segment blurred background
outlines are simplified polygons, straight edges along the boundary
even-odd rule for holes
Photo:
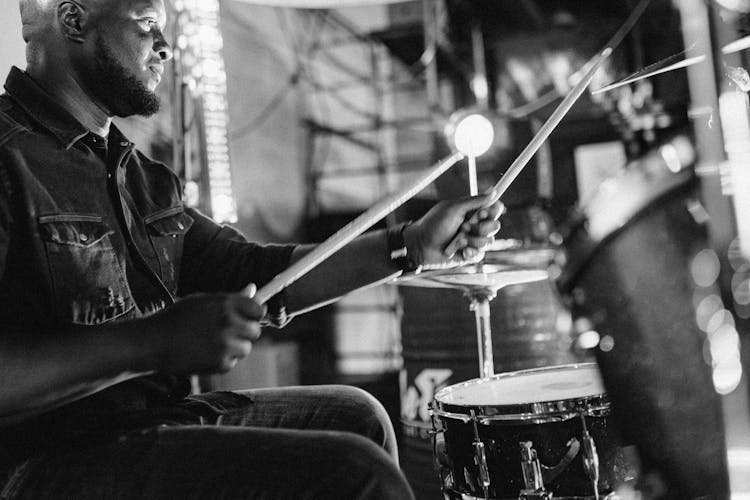
[[[403,467],[419,498],[441,498],[441,480],[434,464],[433,423],[427,406],[440,389],[481,376],[476,346],[482,319],[490,326],[495,373],[597,361],[603,366],[605,384],[623,415],[653,417],[645,407],[667,407],[694,417],[693,408],[716,397],[721,418],[695,421],[696,434],[708,422],[726,448],[734,498],[750,498],[750,439],[745,368],[750,297],[749,156],[747,45],[749,1],[741,0],[652,0],[633,29],[599,71],[590,86],[502,198],[509,210],[496,244],[479,272],[491,285],[455,278],[389,284],[352,293],[336,303],[296,319],[283,330],[268,330],[251,355],[229,374],[201,379],[205,391],[294,384],[351,383],[370,391],[386,405],[400,436]],[[167,36],[176,53],[161,88],[163,110],[156,118],[118,120],[118,125],[144,152],[170,165],[184,182],[186,203],[240,229],[250,240],[262,242],[319,242],[452,151],[459,120],[475,113],[487,118],[494,132],[488,152],[477,158],[475,175],[462,161],[376,227],[416,219],[438,200],[469,195],[472,179],[481,193],[494,185],[580,78],[581,71],[637,6],[635,0],[415,0],[403,1],[267,0],[171,0]],[[0,74],[24,62],[17,1],[0,0]],[[653,386],[654,405],[642,406],[625,385],[642,390],[662,377],[673,383]],[[544,270],[546,279],[515,282],[504,272]],[[614,362],[608,359],[608,342],[635,345]],[[623,358],[642,375],[623,384]],[[667,427],[681,426],[679,416],[666,415]],[[632,83],[596,92],[633,75]],[[482,299],[490,311],[482,318],[476,310]]]

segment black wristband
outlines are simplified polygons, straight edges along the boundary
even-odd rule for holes
[[[412,222],[407,222],[395,226],[387,230],[387,234],[388,254],[391,261],[404,273],[411,273],[416,274],[421,271],[422,265],[414,261],[408,251],[403,232]]]

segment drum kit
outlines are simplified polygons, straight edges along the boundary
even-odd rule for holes
[[[511,211],[507,220],[503,219],[504,233],[508,226],[516,238],[498,238],[480,263],[447,270],[430,271],[397,279],[400,286],[459,290],[467,300],[476,320],[479,378],[444,387],[436,393],[430,407],[434,458],[444,498],[452,500],[521,498],[527,500],[561,498],[598,498],[611,492],[630,473],[608,419],[609,403],[595,364],[589,363],[563,365],[495,374],[490,318],[490,302],[506,287],[551,279],[549,269],[560,254],[548,217],[528,217],[529,211],[523,211],[523,218]]]
[[[659,206],[674,198],[683,214],[692,220],[689,193],[691,175],[685,166],[692,162],[692,145],[680,136],[659,152],[634,165],[619,178],[605,184],[563,238],[543,224],[543,230],[525,228],[523,238],[500,238],[478,264],[398,278],[397,285],[461,290],[476,318],[479,377],[438,389],[430,405],[433,457],[443,497],[447,500],[574,499],[620,498],[624,487],[631,489],[654,455],[685,454],[686,442],[681,445],[662,439],[656,452],[631,428],[621,429],[629,414],[621,410],[626,404],[633,405],[641,426],[677,414],[679,410],[662,410],[665,395],[645,386],[662,387],[647,377],[633,378],[622,365],[638,364],[636,349],[646,349],[648,356],[666,364],[671,354],[666,346],[652,348],[642,337],[659,337],[663,332],[642,332],[637,325],[627,325],[629,332],[619,333],[624,324],[605,311],[614,304],[604,304],[605,313],[593,316],[595,326],[619,338],[632,335],[633,355],[612,364],[597,354],[599,362],[560,365],[494,374],[489,302],[507,286],[552,279],[570,304],[588,292],[622,299],[635,291],[630,289],[607,290],[608,274],[625,272],[617,262],[607,262],[611,269],[599,268],[593,284],[582,278],[593,261],[610,251],[619,235],[651,212],[667,212],[665,217],[673,217],[671,208]],[[710,403],[697,417],[684,419],[686,432],[661,431],[693,442],[722,439],[721,426],[715,426]],[[698,375],[679,374],[693,379],[700,386],[693,389],[708,401],[715,399],[695,358],[701,358],[701,349],[683,341],[686,365]],[[701,242],[698,234],[670,235],[678,253]],[[691,304],[680,304],[669,289],[662,289],[658,298],[641,289],[642,300],[678,302],[675,307],[691,310]],[[684,470],[723,489],[721,470],[707,476],[685,461]],[[722,459],[720,449],[694,454],[696,461]],[[673,260],[674,274],[689,275],[689,262]],[[650,367],[649,377],[665,378],[669,366]],[[563,246],[569,255],[561,273],[550,271],[560,264]],[[606,388],[614,387],[622,401],[611,401]],[[648,232],[663,236],[665,227],[647,228]],[[611,415],[613,406],[621,406],[618,418]],[[628,310],[624,313],[637,317],[639,312]],[[689,481],[685,476],[666,480]],[[703,438],[692,435],[705,429]],[[671,222],[663,219],[659,224],[669,226]],[[675,387],[664,386],[667,393]]]

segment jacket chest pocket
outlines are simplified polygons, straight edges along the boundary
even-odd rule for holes
[[[177,286],[184,239],[185,235],[193,223],[193,219],[184,213],[183,208],[179,206],[160,211],[145,217],[144,221],[148,229],[148,234],[159,263],[161,278],[167,288],[174,294]]]
[[[113,232],[101,217],[92,215],[70,214],[40,216],[38,220],[40,234],[45,246],[51,281],[54,292],[58,319],[64,323],[87,324],[98,324],[124,316],[133,310],[135,305],[127,283],[123,267],[118,259],[110,238]]]

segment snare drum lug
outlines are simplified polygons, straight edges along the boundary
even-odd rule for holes
[[[599,496],[598,486],[600,470],[599,469],[599,459],[595,443],[587,428],[586,422],[584,414],[581,414],[582,425],[583,429],[582,435],[583,451],[583,460],[585,472],[592,484],[592,487],[595,499],[598,500]]]
[[[478,431],[476,415],[474,410],[471,410],[471,415],[475,439],[473,443],[475,450],[475,462],[478,468],[480,479],[484,493],[485,498],[488,499],[489,495],[490,480],[489,471],[486,458],[485,445],[481,440]]]
[[[541,470],[541,466],[535,450],[531,441],[519,442],[521,458],[521,466],[525,487],[525,491],[544,491],[544,482]]]
[[[543,477],[540,463],[535,450],[531,441],[519,442],[521,457],[521,465],[525,488],[519,492],[519,500],[552,500],[553,494],[545,490]]]

